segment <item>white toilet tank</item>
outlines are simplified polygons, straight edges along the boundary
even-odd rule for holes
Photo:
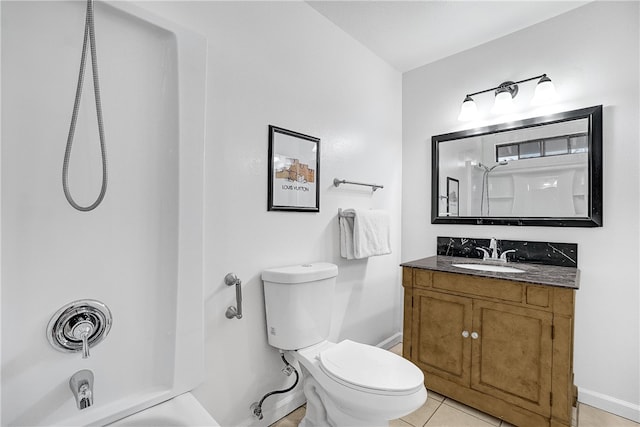
[[[331,322],[333,297],[336,277],[338,273],[338,269],[336,265],[329,263],[314,263],[275,268],[263,271],[262,276],[264,287],[268,342],[271,346],[284,350],[294,350],[307,347],[327,339]]]

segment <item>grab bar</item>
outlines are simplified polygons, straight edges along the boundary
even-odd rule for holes
[[[367,186],[372,187],[372,191],[374,192],[378,189],[381,189],[385,187],[383,185],[373,184],[363,183],[351,181],[343,180],[336,178],[334,178],[333,183],[335,187],[337,187],[342,184],[349,184],[354,185]]]
[[[237,308],[233,306],[229,306],[226,311],[225,314],[228,319],[234,319],[232,318],[242,319],[242,303],[241,280],[233,273],[228,273],[224,279],[226,286],[235,286],[236,294]]]

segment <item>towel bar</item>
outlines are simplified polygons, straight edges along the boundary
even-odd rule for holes
[[[374,193],[377,189],[381,189],[385,187],[383,185],[362,183],[350,181],[338,179],[339,178],[334,178],[333,183],[335,187],[337,187],[342,184],[348,184],[373,187],[371,188]]]
[[[340,207],[338,210],[338,218],[354,218],[355,216],[356,215],[352,212],[347,212],[345,213]]]

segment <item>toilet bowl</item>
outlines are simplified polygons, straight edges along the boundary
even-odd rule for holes
[[[331,406],[326,412],[335,425],[361,426],[388,425],[388,421],[406,415],[421,406],[427,398],[427,393],[423,383],[424,379],[422,372],[412,363],[393,353],[376,347],[354,342],[349,340],[345,340],[338,343],[324,342],[296,351],[288,352],[302,366],[307,406],[306,421],[301,426],[309,426],[322,425],[326,416],[322,412],[314,414],[314,408]]]
[[[285,352],[302,367],[304,393],[307,400],[306,415],[300,423],[300,427],[327,426],[388,426],[389,420],[396,419],[413,412],[423,404],[427,397],[422,371],[411,362],[393,353],[376,347],[347,340],[336,343],[327,340],[331,318],[331,304],[338,266],[328,263],[315,263],[265,270],[262,275],[264,283],[268,341],[273,346]]]

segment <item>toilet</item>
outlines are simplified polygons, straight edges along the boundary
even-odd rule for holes
[[[338,270],[336,265],[329,263],[314,263],[269,269],[262,272],[264,288],[268,342],[298,362],[302,370],[304,394],[307,400],[306,415],[300,423],[300,427],[331,426],[388,426],[390,420],[399,418],[416,410],[426,401],[427,395],[422,371],[411,362],[393,353],[380,348],[347,340],[336,343],[327,340],[331,323],[333,294]]]

